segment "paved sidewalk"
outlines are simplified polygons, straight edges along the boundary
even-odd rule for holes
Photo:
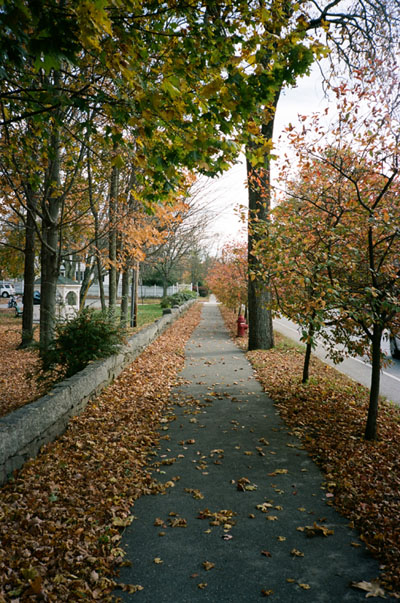
[[[204,304],[202,320],[186,347],[186,365],[181,375],[185,382],[173,392],[176,404],[170,414],[177,417],[164,425],[170,440],[163,440],[154,462],[162,464],[152,470],[161,482],[173,481],[174,485],[163,495],[144,496],[136,502],[133,512],[137,518],[125,532],[122,544],[132,565],[121,572],[121,582],[143,586],[143,590],[132,594],[116,592],[123,601],[154,603],[230,602],[252,603],[267,595],[272,602],[318,602],[335,603],[364,601],[366,593],[350,587],[350,582],[371,581],[378,576],[378,563],[370,557],[355,533],[327,502],[329,498],[322,486],[321,474],[297,439],[280,419],[271,400],[263,393],[244,354],[230,340],[216,304]],[[316,536],[307,537],[305,527],[314,525]]]

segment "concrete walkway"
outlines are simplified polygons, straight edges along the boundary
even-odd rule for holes
[[[125,532],[122,544],[132,565],[121,571],[121,582],[143,586],[143,590],[132,594],[116,592],[123,601],[185,603],[205,601],[240,603],[258,601],[265,595],[275,602],[322,602],[331,603],[364,601],[366,593],[350,587],[350,582],[371,581],[378,576],[378,563],[372,559],[348,524],[327,502],[331,500],[324,489],[320,472],[279,417],[272,402],[262,391],[245,356],[229,338],[216,304],[204,304],[202,320],[186,347],[186,365],[181,375],[183,382],[173,393],[175,404],[170,414],[177,418],[165,424],[168,440],[163,440],[157,456],[150,459],[156,476],[162,482],[174,482],[165,495],[145,496],[138,500],[133,511],[136,518]],[[306,526],[314,526],[314,536],[308,538]]]

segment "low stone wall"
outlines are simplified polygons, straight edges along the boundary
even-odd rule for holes
[[[131,337],[125,347],[116,355],[90,364],[80,372],[58,384],[48,394],[0,419],[0,485],[7,481],[14,470],[20,468],[28,459],[36,456],[43,445],[52,441],[64,432],[71,417],[78,415],[83,411],[89,400],[99,394],[101,390],[120,374],[125,366],[132,361],[173,322],[196,301],[190,301],[166,314]]]

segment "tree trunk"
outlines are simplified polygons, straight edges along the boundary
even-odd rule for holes
[[[26,220],[26,227],[24,261],[24,282],[23,305],[22,330],[20,348],[25,348],[31,345],[33,341],[33,304],[34,284],[35,272],[34,274],[35,254],[35,240],[36,236],[35,229],[36,196],[34,192],[29,190],[27,197],[27,206],[28,208]]]
[[[310,322],[308,330],[308,340],[306,346],[306,351],[304,360],[302,380],[303,385],[308,382],[309,376],[309,369],[311,357],[312,348],[312,344],[314,333],[314,328],[313,323]],[[312,319],[316,318],[315,317],[315,312],[312,313]]]
[[[163,290],[163,298],[167,297],[168,283],[168,282],[164,277],[162,282]]]
[[[252,253],[258,238],[257,234],[252,231],[251,224],[253,220],[268,222],[271,202],[270,183],[270,156],[265,156],[263,168],[253,168],[249,159],[247,161],[247,171],[249,206],[248,264],[249,268],[248,295],[249,337],[249,350],[262,349],[270,349],[274,346],[272,319],[270,308],[271,294],[267,284],[252,275],[252,270],[257,268],[257,260]],[[274,114],[271,114],[269,121],[261,126],[261,132],[265,140],[272,140],[274,121]],[[247,147],[248,155],[255,151],[256,147]],[[276,108],[279,97],[279,91],[274,100],[274,107]]]
[[[88,189],[89,199],[91,210],[94,220],[94,236],[95,252],[97,275],[99,285],[99,289],[102,312],[106,313],[106,304],[103,279],[101,259],[100,258],[100,247],[99,218],[97,209],[96,209],[93,197],[93,193],[92,174],[90,156],[90,150],[88,147],[87,154]]]
[[[365,440],[375,440],[377,435],[377,423],[380,383],[381,359],[381,347],[382,329],[380,325],[374,324],[371,348],[372,354],[372,362],[371,381],[369,403],[368,415],[365,433]]]
[[[131,315],[130,326],[132,327],[136,327],[137,325],[137,316],[135,313],[135,303],[137,298],[136,277],[136,270],[134,267],[132,270],[131,297]]]
[[[139,261],[138,263],[137,261],[136,266],[134,273],[135,286],[134,289],[134,296],[133,305],[134,305],[133,312],[134,324],[135,328],[137,326],[138,310],[138,302],[139,280]]]
[[[96,258],[97,274],[99,286],[100,299],[101,303],[102,312],[106,312],[106,301],[104,287],[101,261],[99,256],[97,253]]]
[[[109,271],[109,307],[111,312],[114,312],[117,298],[117,272],[116,268],[117,250],[116,212],[118,193],[118,168],[114,165],[112,169],[110,187],[109,212],[109,260],[110,264]]]
[[[131,327],[137,327],[138,298],[139,274],[139,264],[140,263],[136,262],[135,267],[132,271],[132,276],[131,299],[131,303],[130,324]]]
[[[43,199],[42,208],[43,219],[42,228],[41,269],[41,301],[40,324],[40,346],[42,354],[47,350],[53,338],[55,319],[56,297],[56,288],[59,271],[59,255],[58,251],[59,231],[59,214],[61,205],[60,190],[60,139],[59,126],[54,120],[50,141],[49,155],[50,159],[48,180],[49,184],[47,197]],[[54,83],[56,87],[59,77],[55,73]]]
[[[129,280],[130,272],[129,268],[125,268],[122,274],[122,291],[121,306],[121,310],[120,321],[122,325],[126,326],[128,322],[129,297]]]
[[[309,378],[309,368],[311,356],[312,346],[310,342],[308,342],[306,346],[306,351],[304,361],[303,369],[302,382],[303,384],[307,383],[307,382]]]
[[[76,260],[72,259],[72,260],[68,257],[64,257],[63,262],[63,263],[65,267],[65,277],[71,280],[75,280],[76,268]]]
[[[80,296],[80,310],[82,310],[84,306],[89,289],[92,284],[93,284],[94,278],[95,260],[93,256],[95,255],[96,251],[91,250],[88,254],[85,261],[85,269],[83,274],[83,278],[81,283]]]

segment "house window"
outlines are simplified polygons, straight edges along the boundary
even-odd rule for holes
[[[68,305],[73,306],[77,305],[77,297],[75,292],[71,291],[69,291],[66,297],[67,306]]]

